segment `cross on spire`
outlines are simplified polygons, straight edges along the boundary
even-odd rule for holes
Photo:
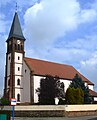
[[[16,3],[15,10],[17,13],[18,6],[17,5],[17,1]]]

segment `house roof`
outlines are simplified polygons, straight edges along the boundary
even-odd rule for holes
[[[82,79],[84,81],[88,84],[91,85],[95,85],[91,82],[85,77],[76,70],[73,66],[62,64],[51,62],[41,60],[29,58],[24,58],[24,60],[32,72],[32,74],[37,75],[43,75],[43,76],[47,75],[58,76],[60,78],[68,80],[72,80],[77,73]]]
[[[14,18],[12,24],[9,35],[7,40],[7,42],[10,38],[15,37],[19,39],[25,40],[24,36],[23,35],[22,31],[19,20],[17,12],[15,12]]]
[[[93,91],[94,90],[89,90],[90,95],[93,97],[97,97],[97,92]]]

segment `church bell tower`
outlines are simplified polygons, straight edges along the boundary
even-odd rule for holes
[[[14,17],[11,27],[10,32],[8,38],[6,42],[7,42],[7,48],[6,57],[5,74],[5,80],[4,93],[4,97],[9,99],[10,100],[11,98],[15,98],[17,99],[17,103],[20,103],[21,101],[21,95],[23,91],[23,85],[22,81],[23,77],[23,59],[25,54],[24,49],[24,43],[25,39],[23,35],[19,20],[18,15],[18,14],[16,11]]]

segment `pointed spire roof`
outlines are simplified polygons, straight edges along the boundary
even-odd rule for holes
[[[26,39],[24,37],[22,31],[19,20],[17,12],[15,12],[14,18],[12,24],[9,35],[7,41],[11,38],[13,37],[24,40]]]

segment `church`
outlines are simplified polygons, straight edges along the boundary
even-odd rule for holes
[[[38,96],[36,92],[36,89],[40,87],[40,82],[41,78],[45,78],[46,75],[58,76],[60,80],[60,81],[64,83],[64,91],[65,93],[75,75],[78,74],[82,79],[85,83],[85,85],[89,87],[90,93],[94,100],[95,101],[97,101],[97,93],[93,90],[94,84],[85,77],[80,73],[72,66],[70,65],[62,64],[46,61],[41,60],[32,58],[29,58],[25,56],[25,52],[24,48],[25,40],[26,40],[23,34],[19,20],[17,11],[15,13],[11,27],[8,38],[6,41],[7,45],[6,59],[5,72],[5,76],[4,93],[4,97],[9,99],[10,100],[12,98],[16,98],[18,104],[34,104],[38,102]]]

